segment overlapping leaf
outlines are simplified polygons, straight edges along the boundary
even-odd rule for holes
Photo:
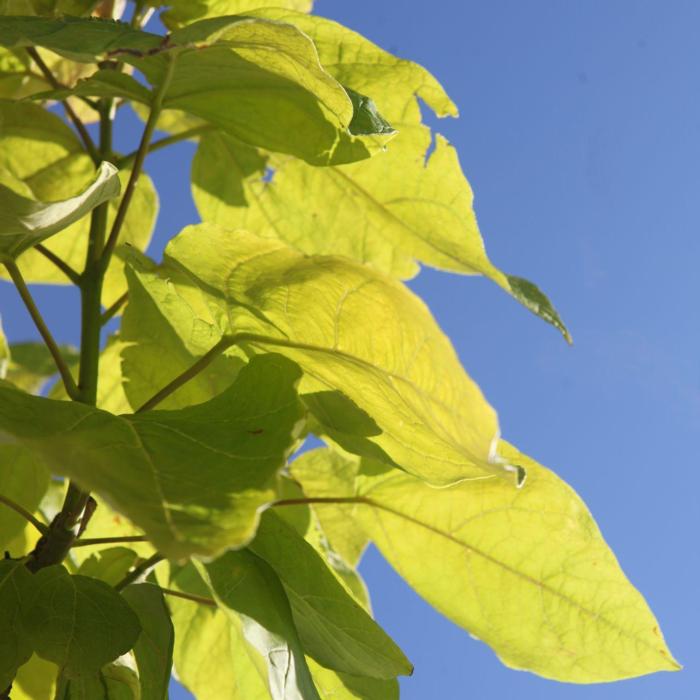
[[[37,342],[25,342],[23,343],[13,343],[11,347],[10,360],[6,376],[7,380],[16,386],[29,393],[38,394],[43,390],[47,383],[57,372],[55,363],[45,344]],[[60,350],[68,365],[72,365],[78,362],[78,350],[71,346],[60,346]]]
[[[600,682],[678,668],[665,645],[657,623],[641,595],[629,583],[580,498],[555,475],[503,442],[500,450],[510,461],[526,465],[529,480],[521,490],[512,489],[495,478],[435,490],[412,477],[374,463],[353,463],[338,471],[338,456],[331,458],[326,450],[306,454],[292,464],[293,474],[310,497],[348,498],[345,514],[361,525],[400,574],[438,610],[493,647],[505,664],[558,680],[581,683]],[[344,507],[337,503],[313,507]]]
[[[283,357],[271,355],[250,363],[227,391],[207,403],[177,411],[157,411],[119,417],[89,406],[34,397],[0,386],[0,431],[42,455],[55,473],[67,476],[106,499],[145,531],[151,541],[166,555],[176,559],[194,554],[210,556],[226,548],[245,544],[254,534],[261,507],[275,498],[275,479],[295,441],[303,413],[294,389],[300,371]]]
[[[29,603],[28,599],[31,589],[32,577],[22,560],[0,559],[0,686],[4,689],[11,683],[19,667],[30,659],[32,652],[32,645],[25,626],[24,617]]]
[[[464,372],[450,344],[420,300],[399,283],[368,268],[342,258],[303,256],[277,241],[264,240],[244,232],[231,232],[209,226],[187,228],[169,244],[166,253],[169,263],[161,273],[146,268],[134,269],[130,282],[133,293],[159,303],[159,321],[135,330],[128,339],[138,343],[125,354],[124,372],[127,379],[144,364],[140,351],[141,344],[148,346],[166,334],[181,337],[180,348],[202,355],[201,338],[211,340],[226,335],[252,353],[274,351],[287,355],[304,369],[303,393],[313,392],[310,409],[348,449],[365,454],[381,454],[410,472],[439,485],[493,473],[513,476],[513,468],[494,459],[493,449],[498,431],[496,415],[472,380]],[[350,398],[344,402],[369,418],[367,431],[358,437],[356,417],[347,411],[335,411],[339,392]],[[174,375],[188,366],[172,366]],[[133,300],[127,312],[136,313]]]
[[[388,679],[412,673],[412,666],[397,646],[341,586],[317,552],[291,527],[273,513],[266,513],[262,519],[256,537],[250,545],[251,550],[270,565],[284,586],[305,653],[314,658],[325,667],[360,676]]]

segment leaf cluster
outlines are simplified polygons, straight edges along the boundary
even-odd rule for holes
[[[457,116],[457,109],[432,75],[416,64],[393,56],[347,28],[310,14],[311,0],[280,0],[267,8],[254,0],[136,1],[122,20],[123,3],[91,0],[0,0],[0,260],[44,343],[0,341],[0,542],[7,556],[0,563],[0,699],[164,700],[172,673],[201,700],[229,698],[289,700],[398,699],[398,677],[412,673],[411,662],[375,620],[358,566],[368,543],[375,546],[414,589],[443,614],[494,649],[505,665],[569,683],[604,682],[677,667],[646,603],[625,576],[581,499],[556,475],[500,438],[498,417],[422,301],[404,283],[425,265],[460,274],[485,276],[571,340],[553,304],[533,282],[501,271],[487,256],[474,212],[472,194],[453,145],[422,123],[418,99],[439,116]],[[158,212],[157,190],[144,169],[149,152],[186,140],[197,142],[190,183],[201,221],[172,237],[159,263],[146,254]],[[32,283],[72,284],[80,288],[82,333],[79,349],[57,345],[30,292]],[[114,151],[112,134],[129,108],[144,120],[143,135],[130,154]],[[165,36],[142,29],[153,12],[162,10]],[[325,446],[304,451],[309,435]]]

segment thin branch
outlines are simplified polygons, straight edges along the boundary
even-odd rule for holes
[[[55,363],[69,397],[75,400],[79,397],[80,393],[76,385],[69,368],[61,354],[60,350],[38,309],[16,263],[12,261],[5,261],[5,265],[20,296],[45,343]]]
[[[164,148],[168,146],[207,132],[215,128],[213,125],[205,124],[185,130],[169,136],[162,138],[151,143],[148,148],[148,154]],[[118,159],[117,164],[118,168],[123,168],[133,162],[137,158],[138,151],[134,151]]]
[[[360,496],[352,497],[316,497],[289,499],[280,500],[272,503],[272,507],[279,507],[316,504],[361,504],[374,505],[374,503],[368,499]]]
[[[216,601],[210,598],[193,594],[184,593],[171,589],[161,587],[160,590],[167,595],[180,598],[201,604],[213,607],[217,607]]]
[[[56,266],[74,285],[79,286],[81,279],[79,273],[62,260],[62,259],[42,244],[36,244],[34,248]]]
[[[66,99],[61,101],[67,115],[75,127],[85,147],[91,158],[96,165],[100,163],[100,156],[97,149],[84,124],[70,105]],[[36,49],[32,47],[27,47],[27,52],[51,86],[55,89],[65,89],[55,77],[50,69],[43,60]]]
[[[146,573],[154,566],[165,558],[161,555],[156,553],[136,566],[133,570],[126,575],[120,582],[115,585],[115,590],[120,591],[124,589],[124,588],[137,580]]]
[[[201,372],[229,347],[237,341],[234,338],[226,336],[190,367],[154,395],[134,412],[137,413],[147,411],[152,409],[166,398]]]
[[[115,316],[126,303],[128,300],[128,292],[124,292],[113,304],[102,313],[100,321],[101,325],[105,325],[109,320]]]
[[[123,536],[119,537],[84,538],[73,543],[72,548],[76,547],[91,546],[105,544],[115,544],[135,542],[146,542],[147,540],[145,536]]]
[[[101,265],[101,271],[106,270],[118,241],[119,236],[140,175],[153,133],[155,129],[164,98],[173,76],[176,59],[171,53],[165,54],[166,62],[166,67],[162,82],[154,96],[151,108],[133,164],[132,170],[122,198],[108,239],[102,252]]]
[[[34,526],[41,534],[45,534],[48,530],[48,527],[37,519],[34,515],[20,505],[5,496],[0,493],[0,503],[1,503],[13,510]]]

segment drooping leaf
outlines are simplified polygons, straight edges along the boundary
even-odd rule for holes
[[[267,673],[264,659],[244,638],[242,624],[238,618],[214,607],[171,596],[168,601],[175,633],[174,662],[177,679],[200,700],[218,700],[225,698],[232,700],[269,700],[270,696],[267,686]],[[188,563],[166,582],[169,587],[186,594],[210,597],[210,590],[192,565]]]
[[[205,571],[212,592],[221,608],[236,621],[242,618],[245,637],[268,662],[268,679],[272,700],[321,700],[312,679],[284,589],[271,567],[261,559],[247,550],[227,553],[199,570]]]
[[[0,559],[0,687],[4,690],[12,681],[19,667],[28,661],[32,653],[32,648],[24,620],[32,593],[33,578],[22,560]]]
[[[131,649],[140,632],[139,621],[135,614],[114,589],[102,581],[77,575],[72,576],[61,566],[50,566],[39,571],[33,575],[33,595],[25,616],[26,628],[35,652],[40,656],[59,665],[67,677],[86,676],[94,674],[103,666]]]
[[[499,450],[510,462],[525,464],[529,477],[523,489],[513,489],[494,478],[435,490],[412,477],[375,463],[352,461],[352,465],[338,471],[338,456],[326,460],[327,450],[304,455],[292,464],[293,474],[309,497],[348,497],[345,514],[364,529],[398,572],[439,611],[492,647],[506,665],[562,681],[582,683],[610,681],[678,667],[666,647],[656,621],[642,597],[627,580],[584,504],[572,490],[551,472],[503,442]],[[328,506],[315,504],[318,511]]]
[[[291,154],[317,164],[349,162],[365,158],[382,147],[392,134],[384,128],[378,133],[353,135],[354,106],[344,88],[321,67],[313,42],[293,25],[262,19],[235,17],[205,19],[177,30],[170,34],[166,45],[161,37],[132,29],[126,24],[105,21],[68,18],[53,20],[20,17],[4,19],[0,24],[0,45],[10,48],[35,45],[47,48],[73,59],[90,61],[104,55],[122,59],[142,71],[155,91],[161,86],[172,65],[172,80],[162,99],[162,108],[186,111],[232,133],[245,142],[272,150]],[[124,80],[101,77],[76,85],[76,94],[89,94],[93,88],[99,95],[121,96]],[[146,99],[139,90],[129,89],[127,97]],[[68,93],[60,91],[53,96],[63,99]],[[41,98],[49,98],[53,95],[48,91]]]
[[[308,657],[307,661],[314,681],[322,700],[399,700],[399,684],[395,679],[389,680],[383,680],[361,676],[354,676],[347,674],[339,673],[323,667],[312,659]]]
[[[276,354],[251,361],[228,390],[207,403],[176,411],[155,411],[118,417],[89,406],[30,396],[0,385],[0,431],[42,455],[55,473],[69,477],[105,498],[143,530],[161,553],[175,559],[196,554],[212,556],[228,547],[245,545],[254,535],[261,508],[275,498],[275,478],[295,443],[303,414],[294,387],[300,374],[297,366]]]
[[[121,594],[138,616],[142,629],[141,634],[134,648],[141,694],[139,700],[168,700],[168,686],[171,674],[174,637],[174,630],[163,595],[158,587],[148,583],[128,586]]]
[[[57,372],[55,363],[46,345],[38,342],[12,343],[11,350],[11,359],[7,372],[6,379],[19,388],[31,394],[40,394],[48,382]],[[59,348],[64,359],[69,366],[77,363],[79,354],[76,348],[64,345]]]
[[[279,157],[270,159],[220,131],[203,134],[192,167],[193,195],[202,219],[233,228],[242,228],[268,238],[279,238],[306,254],[339,254],[370,264],[388,274],[406,278],[417,274],[418,262],[453,272],[484,275],[560,330],[568,338],[567,331],[548,299],[532,283],[503,274],[487,257],[473,208],[471,189],[461,170],[456,150],[438,134],[434,150],[426,161],[431,136],[426,126],[405,126],[383,155],[354,164],[318,169],[297,160]],[[270,165],[275,171],[271,180],[265,175]]]
[[[159,301],[160,320],[136,330],[128,339],[136,343],[125,357],[124,371],[127,378],[142,365],[140,345],[148,347],[166,335],[177,335],[188,352],[204,354],[198,340],[229,336],[250,353],[278,351],[298,363],[306,373],[300,391],[313,394],[312,410],[317,420],[324,423],[325,409],[341,391],[370,421],[375,428],[357,436],[355,417],[338,413],[332,435],[348,449],[363,454],[379,454],[426,480],[442,485],[495,472],[511,478],[514,468],[495,460],[493,450],[498,432],[496,416],[473,381],[464,372],[453,349],[422,302],[397,281],[340,257],[304,257],[281,243],[210,226],[189,227],[168,244],[165,268],[158,273],[136,262],[129,281],[135,297],[140,294]],[[174,375],[190,366],[191,360],[171,369]]]
[[[49,472],[42,459],[24,447],[17,445],[0,444],[0,494],[23,507],[31,513],[35,511],[48,488],[49,482]],[[22,531],[26,523],[24,518],[4,504],[0,502],[0,553],[4,551],[5,546]]]
[[[312,8],[313,0],[172,0],[168,2],[162,2],[158,0],[149,0],[149,4],[157,6],[168,5],[168,10],[160,16],[168,28],[174,28],[205,18],[253,12],[257,9],[275,6],[281,7],[302,12],[309,12]]]
[[[138,556],[135,551],[126,547],[118,546],[116,547],[109,547],[90,553],[79,566],[77,573],[83,576],[98,579],[113,586],[120,582],[136,562]]]
[[[18,194],[8,187],[0,184],[0,260],[13,260],[30,248],[69,226],[80,219],[102,203],[119,195],[120,187],[116,167],[104,161],[99,167],[95,179],[85,190],[66,200],[50,202],[40,202]]]
[[[304,651],[324,666],[341,672],[389,680],[399,675],[410,675],[412,666],[398,647],[339,583],[315,550],[291,527],[273,513],[268,512],[262,517],[256,537],[249,546],[251,550],[270,565],[283,584]]]

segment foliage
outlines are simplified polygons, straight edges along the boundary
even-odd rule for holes
[[[490,645],[506,665],[562,681],[590,684],[678,668],[643,597],[629,583],[580,498],[554,474],[501,440],[497,416],[425,306],[404,284],[423,264],[462,274],[482,274],[571,339],[555,308],[532,282],[503,272],[488,259],[455,148],[421,122],[418,97],[439,116],[457,116],[456,108],[435,79],[419,65],[396,58],[345,27],[310,14],[311,0],[279,0],[272,9],[252,0],[139,1],[131,4],[127,21],[114,21],[121,3],[80,0],[8,0],[0,3],[0,259],[45,343],[11,342],[0,332],[0,540],[7,557],[0,562],[0,698],[164,700],[172,671],[199,699],[388,700],[399,697],[398,677],[412,673],[410,661],[373,619],[369,597],[356,567],[371,541],[415,590],[450,619]],[[149,152],[186,139],[197,140],[191,188],[203,222],[172,237],[160,264],[146,256],[158,209],[157,193],[143,166]],[[27,283],[75,284],[80,289],[82,330],[79,350],[56,344]],[[129,155],[115,152],[111,134],[130,105],[145,121],[142,140]],[[141,29],[154,10],[162,10],[165,37]],[[123,314],[117,331],[106,339],[103,325]],[[326,446],[303,452],[309,434]],[[98,141],[84,125],[97,121]]]

